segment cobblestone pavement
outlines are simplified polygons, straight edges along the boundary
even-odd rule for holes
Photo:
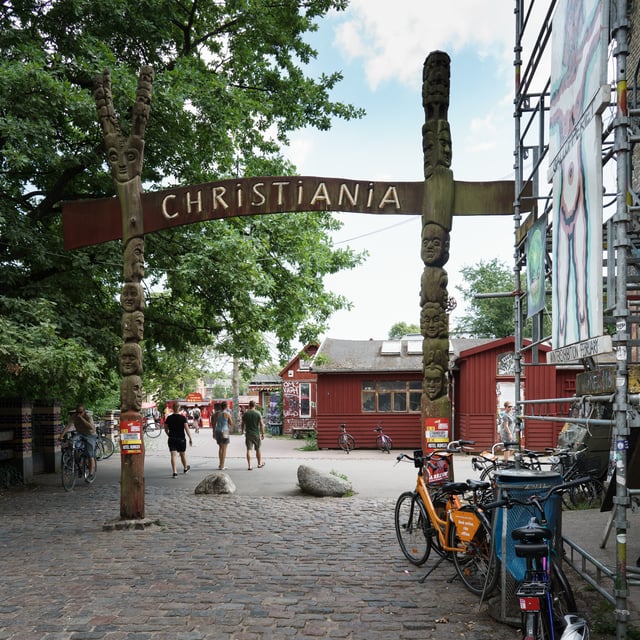
[[[280,638],[407,639],[441,637],[475,640],[516,639],[517,630],[495,621],[479,607],[477,598],[465,591],[446,562],[422,585],[417,581],[427,569],[410,566],[400,553],[393,526],[393,498],[364,498],[322,499],[306,497],[195,496],[191,486],[146,487],[146,516],[158,522],[143,530],[104,530],[104,525],[119,515],[120,485],[81,487],[67,494],[58,486],[41,486],[28,490],[0,493],[0,527],[2,599],[0,603],[0,640],[196,640],[219,637],[240,640]]]

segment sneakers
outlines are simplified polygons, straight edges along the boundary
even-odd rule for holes
[[[187,474],[189,471],[191,467],[189,466],[191,465],[187,465],[186,469],[185,467],[184,470],[184,474]]]
[[[173,473],[172,476],[172,478],[176,478],[178,475],[177,473]]]

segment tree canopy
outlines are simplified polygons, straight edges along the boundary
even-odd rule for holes
[[[390,340],[399,339],[406,335],[413,334],[421,334],[420,328],[418,324],[410,324],[403,321],[395,323],[390,329],[388,336]]]
[[[317,53],[304,38],[330,10],[344,10],[346,0],[238,0],[214,2],[159,0],[4,0],[0,14],[0,268],[0,313],[3,341],[0,350],[0,394],[88,401],[111,394],[117,379],[117,359],[121,340],[119,296],[122,279],[122,249],[119,241],[70,252],[62,251],[61,201],[114,195],[115,190],[106,160],[93,97],[93,78],[107,68],[111,71],[113,100],[126,136],[140,67],[150,64],[155,71],[150,118],[145,131],[144,190],[205,182],[242,175],[282,175],[296,172],[282,154],[291,132],[306,125],[327,130],[335,118],[350,119],[362,115],[356,107],[331,100],[331,91],[341,79],[340,73],[309,77],[306,68]],[[329,233],[340,225],[329,213],[305,213],[213,221],[146,236],[145,375],[159,377],[163,363],[179,361],[212,347],[256,365],[268,358],[267,334],[273,336],[284,361],[291,354],[292,341],[307,342],[323,330],[332,311],[350,306],[347,300],[323,289],[323,276],[356,266],[364,256],[333,247]]]
[[[514,277],[513,270],[497,258],[487,261],[480,261],[476,266],[466,266],[461,269],[465,285],[456,287],[462,294],[463,298],[467,304],[467,313],[459,318],[450,330],[451,336],[462,336],[478,338],[501,338],[514,335],[514,298],[510,295],[514,290]],[[477,294],[507,294],[507,297],[476,298]]]

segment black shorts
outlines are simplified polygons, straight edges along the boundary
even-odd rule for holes
[[[217,431],[214,432],[216,441],[218,445],[228,445],[230,441],[228,434],[224,434],[223,432],[215,430]]]
[[[185,452],[186,450],[186,439],[182,438],[168,437],[168,446],[170,451]]]

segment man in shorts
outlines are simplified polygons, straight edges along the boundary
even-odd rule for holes
[[[245,441],[247,452],[246,454],[248,466],[248,470],[252,470],[251,453],[251,449],[255,448],[258,469],[266,465],[262,462],[261,449],[261,442],[264,438],[264,424],[262,416],[259,411],[255,409],[255,402],[251,400],[247,411],[242,415],[242,428],[241,433],[245,433]]]
[[[60,436],[61,441],[68,431],[75,430],[84,442],[90,460],[89,467],[89,474],[93,475],[96,469],[95,448],[97,437],[97,431],[91,416],[85,409],[83,405],[79,404],[66,427],[65,426]]]

